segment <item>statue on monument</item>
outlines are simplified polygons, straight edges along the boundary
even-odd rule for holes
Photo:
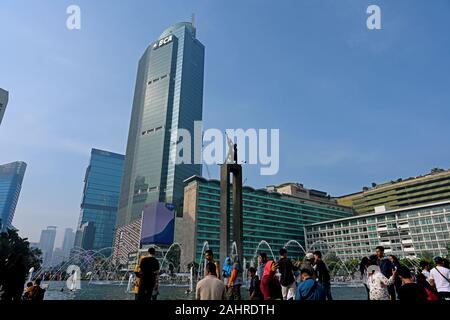
[[[227,134],[227,140],[228,150],[227,157],[225,161],[225,163],[226,163],[230,164],[234,162],[235,154],[235,149],[233,140],[230,139]]]

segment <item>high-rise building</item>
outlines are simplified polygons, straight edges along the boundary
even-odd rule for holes
[[[204,46],[196,37],[196,29],[191,23],[183,22],[175,24],[164,31],[157,41],[150,44],[139,61],[126,153],[125,167],[121,190],[117,223],[118,228],[131,223],[140,218],[145,204],[155,202],[167,202],[180,206],[183,193],[183,180],[193,175],[201,175],[201,164],[179,164],[175,161],[180,128],[190,131],[192,140],[197,140],[197,135],[201,135],[201,130],[194,130],[196,121],[202,121],[204,62]],[[198,150],[191,149],[191,163],[198,157]]]
[[[12,222],[16,207],[19,197],[25,172],[27,166],[25,162],[14,162],[0,166],[0,230],[4,231],[5,230],[12,227]]]
[[[389,209],[399,209],[446,200],[450,198],[450,170],[446,170],[435,168],[429,174],[421,176],[404,179],[399,179],[380,184],[373,183],[371,187],[364,187],[363,191],[343,196],[337,199],[340,204],[353,207],[357,214],[365,214],[373,212],[376,206],[384,206]]]
[[[5,89],[0,88],[0,124],[1,124],[6,108],[8,101],[8,91],[4,90]]]
[[[96,230],[95,224],[91,221],[89,221],[81,225],[81,226],[77,231],[75,241],[75,246],[81,248],[85,250],[94,250]],[[107,247],[101,252],[106,255],[112,251],[105,249],[109,247]]]
[[[65,230],[62,248],[62,254],[64,258],[64,259],[68,259],[70,255],[71,249],[73,248],[75,239],[75,234],[72,228],[66,228]]]
[[[52,263],[52,258],[54,249],[54,245],[56,236],[56,231],[57,227],[55,226],[48,226],[47,229],[41,231],[41,234],[39,244],[39,248],[41,249],[42,253],[43,267],[50,267]]]
[[[266,189],[254,189],[248,186],[243,187],[243,250],[244,256],[249,262],[254,256],[257,248],[267,253],[270,258],[276,258],[278,250],[287,245],[289,254],[298,258],[305,254],[300,246],[306,249],[304,230],[304,226],[312,223],[348,217],[352,216],[354,212],[351,208],[339,205],[328,197],[323,191],[318,199],[311,195],[307,196],[303,194],[299,196],[288,193],[283,187],[291,184],[285,184],[279,187],[270,186]],[[221,227],[220,226],[220,182],[216,180],[207,180],[201,177],[193,176],[185,181],[186,185],[184,194],[183,217],[178,217],[175,230],[175,241],[183,246],[181,261],[182,265],[200,261],[207,241],[209,248],[215,252],[219,253]],[[284,190],[282,194],[273,189]]]
[[[123,171],[124,155],[96,149],[92,149],[89,166],[86,170],[80,216],[78,224],[78,229],[90,221],[90,230],[95,230],[93,237],[92,249],[97,250],[112,247],[115,224],[119,199],[120,188]]]

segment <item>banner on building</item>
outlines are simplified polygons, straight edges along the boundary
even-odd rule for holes
[[[172,244],[174,239],[174,227],[175,219],[174,210],[175,208],[173,204],[158,202],[157,203],[145,204],[142,216],[141,241],[141,245],[156,244]]]

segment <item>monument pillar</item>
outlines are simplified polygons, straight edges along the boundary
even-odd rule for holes
[[[221,172],[220,187],[221,191],[220,204],[220,254],[221,264],[227,256],[230,256],[232,248],[232,243],[235,242],[237,247],[237,254],[239,258],[239,262],[243,264],[243,209],[242,186],[242,166],[236,163],[226,163],[221,165]],[[230,183],[230,174],[232,175],[231,184]],[[230,200],[232,200],[232,205],[230,205]],[[236,156],[234,161],[237,162]]]

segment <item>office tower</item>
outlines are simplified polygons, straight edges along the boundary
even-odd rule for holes
[[[89,230],[95,230],[92,241],[94,242],[89,245],[89,249],[97,250],[110,247],[112,246],[114,230],[115,226],[121,181],[123,171],[124,155],[96,149],[92,149],[89,165],[86,170],[80,216],[78,224],[78,229],[90,221]]]
[[[41,234],[39,243],[39,247],[42,251],[43,267],[49,267],[51,266],[55,240],[57,227],[55,226],[48,226],[47,229],[41,231]]]
[[[157,202],[175,203],[179,207],[183,194],[183,180],[193,175],[201,175],[201,164],[176,164],[175,160],[180,128],[190,131],[192,141],[202,135],[200,130],[194,130],[195,121],[202,121],[204,62],[204,46],[196,38],[196,29],[191,23],[183,22],[174,25],[165,30],[157,40],[148,46],[139,62],[127,145],[124,175],[121,190],[117,223],[118,228],[127,225],[140,218],[145,204]],[[194,150],[194,143],[191,143],[190,163],[198,162],[198,150]]]
[[[64,258],[64,259],[68,259],[70,255],[70,252],[74,245],[75,237],[75,233],[74,233],[72,228],[66,228],[65,230],[62,248],[62,254]]]
[[[8,91],[5,90],[0,88],[0,126],[5,112],[8,101]]]
[[[12,227],[12,222],[14,214],[19,197],[25,172],[27,166],[25,162],[14,162],[0,166],[0,230],[3,231]]]

